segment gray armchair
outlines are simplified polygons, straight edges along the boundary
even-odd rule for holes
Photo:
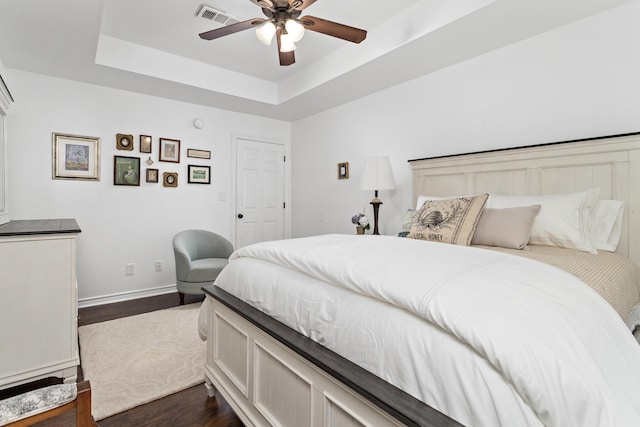
[[[176,274],[176,285],[180,298],[180,305],[184,304],[184,294],[203,295],[201,287],[211,285],[228,262],[229,257],[233,251],[233,246],[227,239],[215,233],[204,230],[188,230],[177,233],[173,240]]]

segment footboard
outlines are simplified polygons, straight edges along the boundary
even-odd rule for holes
[[[210,390],[216,389],[231,405],[240,419],[248,426],[395,426],[409,425],[424,426],[457,426],[461,425],[444,415],[273,319],[218,288],[205,289],[207,294],[208,326],[207,361],[205,367],[205,379]]]

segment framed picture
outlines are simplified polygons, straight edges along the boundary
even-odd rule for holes
[[[349,177],[349,164],[348,162],[344,162],[342,163],[338,163],[338,179],[348,179]]]
[[[172,187],[174,188],[178,186],[178,173],[174,172],[164,172],[163,175],[163,186],[166,187]]]
[[[159,143],[160,147],[159,160],[166,162],[172,162],[179,163],[180,159],[180,140],[168,139],[164,138],[160,138]]]
[[[151,183],[158,183],[159,181],[159,170],[157,169],[151,168],[147,168],[146,171],[146,182]]]
[[[211,158],[211,152],[207,150],[189,149],[187,151],[187,156],[192,158],[209,159]]]
[[[210,177],[210,166],[188,165],[188,183],[207,184],[211,184]]]
[[[118,150],[133,151],[134,147],[134,144],[133,135],[126,134],[122,134],[118,133],[116,136],[116,147]]]
[[[136,157],[114,156],[114,185],[139,186],[140,184],[140,158]]]
[[[152,137],[148,135],[140,135],[140,152],[143,153],[151,153],[152,151]]]
[[[100,180],[100,138],[96,137],[85,136],[57,133],[52,133],[52,179],[61,179]]]

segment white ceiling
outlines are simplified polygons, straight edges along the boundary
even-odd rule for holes
[[[243,19],[263,17],[260,7],[247,0],[0,0],[0,58],[6,67],[144,93],[210,106],[287,120],[299,119],[360,97],[619,5],[630,0],[395,0],[388,2],[365,0],[319,0],[302,13],[368,30],[367,39],[358,45],[310,31],[297,44],[296,63],[287,67],[279,67],[276,46],[263,46],[252,29],[210,41],[201,40],[197,34],[220,26],[195,16],[201,5],[205,4]]]

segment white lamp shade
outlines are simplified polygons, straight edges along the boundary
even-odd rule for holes
[[[366,159],[363,176],[362,185],[362,190],[390,190],[395,189],[395,181],[391,167],[389,157],[385,156],[378,157],[370,157]]]
[[[295,50],[296,46],[294,42],[288,34],[282,34],[280,38],[280,52],[290,52]]]
[[[294,19],[288,19],[285,24],[285,28],[290,37],[293,42],[297,42],[301,40],[304,35],[305,31],[305,27]]]
[[[261,26],[256,29],[256,36],[262,43],[266,45],[270,45],[274,36],[276,32],[276,27],[272,21],[267,21]]]

